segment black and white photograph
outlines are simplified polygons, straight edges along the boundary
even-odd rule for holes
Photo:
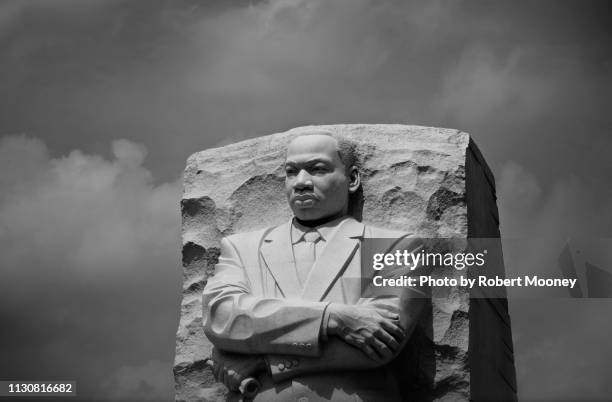
[[[0,0],[0,401],[365,401],[612,401],[612,49],[612,2],[567,0],[73,0]]]

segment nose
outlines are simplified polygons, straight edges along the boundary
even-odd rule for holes
[[[301,169],[303,170],[300,170],[296,178],[295,184],[295,188],[297,189],[312,188],[313,185],[311,176],[310,175],[305,169]]]

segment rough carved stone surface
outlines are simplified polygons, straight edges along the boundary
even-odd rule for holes
[[[224,388],[216,383],[204,361],[212,349],[202,330],[201,291],[218,258],[220,238],[231,234],[279,224],[291,216],[283,190],[284,176],[283,163],[286,146],[290,139],[302,132],[316,128],[348,136],[356,142],[361,155],[363,191],[363,221],[368,224],[412,232],[421,237],[468,237],[468,213],[466,191],[466,160],[471,142],[468,134],[457,130],[401,125],[335,125],[302,127],[196,153],[188,159],[184,177],[184,195],[182,200],[184,285],[181,317],[176,340],[175,378],[177,400],[223,400]],[[432,305],[415,334],[412,348],[405,350],[404,357],[418,363],[413,372],[405,373],[413,387],[406,392],[420,400],[453,400],[470,398],[470,371],[468,361],[470,301],[468,292],[458,288],[445,291],[434,290]],[[458,273],[438,271],[439,275],[454,275]],[[484,163],[484,177],[491,174]]]

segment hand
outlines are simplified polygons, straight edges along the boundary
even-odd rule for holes
[[[213,367],[213,374],[216,380],[224,384],[230,391],[239,392],[239,386],[244,379],[255,376],[259,373],[266,370],[267,366],[264,359],[260,356],[229,353],[222,352],[214,347],[211,358],[214,364]]]
[[[328,307],[329,316],[328,327],[328,334],[337,336],[349,344],[358,348],[373,360],[379,361],[392,358],[394,352],[398,350],[405,337],[405,333],[399,325],[399,315],[374,307],[331,303]]]

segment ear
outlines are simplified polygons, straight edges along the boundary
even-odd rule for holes
[[[357,167],[353,166],[349,169],[348,175],[349,181],[349,193],[353,194],[354,193],[358,190],[361,184],[361,180],[360,173]]]

